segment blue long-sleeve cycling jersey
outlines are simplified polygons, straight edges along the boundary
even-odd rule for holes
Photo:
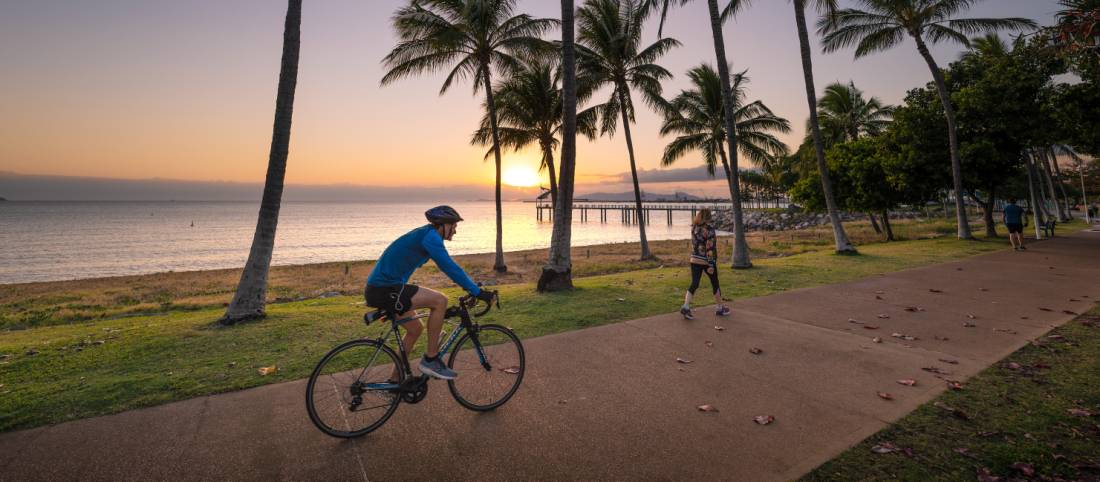
[[[481,290],[462,268],[453,261],[443,244],[443,239],[432,225],[426,225],[415,229],[395,240],[383,253],[367,279],[367,284],[374,286],[388,286],[406,284],[414,271],[431,259],[452,280],[471,294],[476,296]]]

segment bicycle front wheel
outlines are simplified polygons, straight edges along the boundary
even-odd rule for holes
[[[497,325],[482,325],[475,333],[467,332],[457,343],[448,360],[448,366],[458,373],[458,378],[448,381],[448,386],[456,401],[468,409],[478,411],[489,411],[501,406],[510,399],[519,388],[525,372],[525,356],[523,347],[518,337],[508,328]]]
[[[395,352],[387,346],[374,340],[355,340],[336,347],[320,361],[308,381],[306,392],[307,411],[312,422],[323,432],[334,437],[346,438],[357,437],[373,431],[385,423],[397,408],[401,400],[398,388],[405,377],[403,366]]]

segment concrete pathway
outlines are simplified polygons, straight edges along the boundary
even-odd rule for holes
[[[717,321],[709,308],[690,323],[670,314],[527,340],[528,374],[515,398],[499,410],[484,414],[469,412],[453,401],[442,382],[433,382],[427,399],[419,405],[402,405],[384,428],[358,440],[337,440],[324,435],[311,425],[304,410],[304,381],[291,382],[29,430],[0,435],[0,480],[532,480],[781,480],[797,478],[944,391],[946,383],[921,368],[936,366],[962,381],[1072,317],[1062,310],[1082,312],[1100,297],[1100,232],[1085,232],[1034,244],[1027,253],[1003,252],[856,281],[739,301],[731,317]],[[764,427],[752,422],[756,415],[773,415],[777,421]],[[875,391],[890,391],[897,400],[879,400]],[[697,405],[715,405],[719,413],[701,413]],[[915,388],[896,384],[901,378],[917,379]],[[911,342],[890,336],[894,332],[919,338]],[[849,319],[880,326],[871,331]],[[690,365],[677,364],[677,356],[693,360]]]

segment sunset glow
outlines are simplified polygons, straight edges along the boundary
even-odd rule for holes
[[[532,167],[524,165],[512,166],[505,169],[502,174],[502,182],[510,186],[519,187],[533,187],[539,185],[540,181],[540,176]]]

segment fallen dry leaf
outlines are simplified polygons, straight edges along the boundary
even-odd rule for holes
[[[891,317],[888,315],[884,314],[880,314],[876,316],[880,319],[888,319]]]
[[[968,314],[966,315],[968,319],[976,319],[976,316],[972,314]]]
[[[753,417],[753,421],[760,425],[767,425],[775,421],[775,417],[771,415],[761,415]]]
[[[966,457],[973,459],[977,458],[974,454],[969,451],[969,449],[960,447],[961,448],[956,448],[955,447],[954,452]]]
[[[508,367],[501,370],[505,373],[515,375],[520,373],[520,371],[518,367]]]
[[[1004,367],[1010,370],[1018,370],[1022,368],[1022,367],[1023,366],[1016,362],[1008,362],[1008,363],[1004,365]]]
[[[914,306],[904,307],[904,311],[911,312],[917,312],[922,311],[922,309],[918,307]]]
[[[917,383],[917,381],[913,379],[900,379],[896,381],[898,382],[896,383],[907,386],[915,386]]]
[[[959,364],[958,360],[949,359],[945,358],[939,358],[939,361],[949,364],[955,365]]]
[[[881,295],[876,295],[876,300],[882,300],[885,299],[880,296]]]
[[[879,329],[879,326],[875,325],[863,325],[863,327],[864,329],[873,330]]]
[[[1041,311],[1049,312],[1053,312],[1054,310],[1048,308],[1042,307],[1037,308]]]
[[[937,335],[934,335],[934,339],[937,341],[949,341],[949,338],[947,337],[941,337]]]
[[[749,352],[752,354],[757,355],[761,354],[763,352],[761,349],[754,347],[752,348],[750,348]]]
[[[979,288],[980,289],[978,290],[983,292],[990,291],[986,288]]]
[[[258,369],[258,371],[259,375],[264,376],[277,372],[277,367],[275,366],[270,366],[268,367],[262,367]]]
[[[872,452],[876,454],[886,454],[896,452],[900,450],[897,446],[889,442],[883,442],[873,446],[871,449]]]
[[[677,357],[676,360],[679,363],[684,364],[688,364],[692,363],[692,360],[685,359],[680,357]]]
[[[852,318],[849,318],[848,321],[849,323],[856,324],[863,324],[863,322],[857,320]]]
[[[713,406],[708,404],[704,404],[697,407],[698,410],[704,412],[720,412],[717,408]]]
[[[934,293],[943,293],[943,291],[938,289],[929,289],[929,292]]]
[[[978,482],[997,482],[1001,481],[1001,477],[996,476],[992,475],[992,472],[987,468],[983,467],[978,470],[977,477]]]
[[[882,341],[883,340],[879,337],[875,337],[871,340],[875,343],[881,343]]]
[[[1090,410],[1079,408],[1072,408],[1067,410],[1070,415],[1082,417],[1090,417],[1094,415]]]
[[[874,292],[877,294],[885,294],[885,292],[881,290],[878,290]]]
[[[706,347],[711,348],[714,346],[713,342],[709,341],[705,341],[704,343]]]
[[[1079,314],[1073,311],[1069,310],[1063,310],[1063,313],[1066,314],[1077,316]]]
[[[894,396],[892,394],[885,392],[883,392],[879,391],[881,392],[876,392],[878,396],[879,397],[885,400],[894,400]]]
[[[964,322],[963,325],[965,327],[971,328],[972,327],[976,327],[977,325],[973,323],[968,322]]]
[[[914,341],[920,339],[916,337],[900,333],[892,333],[892,335],[890,336],[908,341]]]
[[[1079,302],[1082,300],[1071,298],[1067,301],[1074,302]]]
[[[717,331],[723,331],[726,329],[722,326],[716,326],[713,328]]]
[[[950,389],[958,391],[963,389],[964,388],[962,384],[960,382],[951,380],[947,380],[946,382],[949,389]]]
[[[934,406],[950,413],[957,418],[964,420],[969,420],[969,416],[964,412],[960,410],[950,406],[944,403],[938,401],[933,404]]]
[[[941,369],[937,367],[923,367],[922,370],[928,372],[943,375],[951,375],[951,372]]]
[[[621,302],[625,302],[626,300],[623,298],[617,298],[617,301]]]
[[[1034,476],[1035,472],[1034,468],[1031,464],[1016,462],[1018,463],[1013,463],[1010,467],[1016,470],[1029,477]]]

